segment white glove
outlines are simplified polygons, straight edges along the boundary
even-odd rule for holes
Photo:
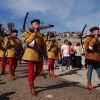
[[[35,40],[33,40],[29,45],[30,47],[34,47],[35,43]]]
[[[91,46],[88,47],[90,48],[88,49],[93,50],[93,47]]]

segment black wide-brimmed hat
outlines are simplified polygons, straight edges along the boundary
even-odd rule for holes
[[[11,33],[18,33],[18,30],[14,29],[16,30],[12,30]]]
[[[95,30],[99,30],[99,27],[95,27],[97,26],[90,28],[90,32],[93,32]]]
[[[35,19],[31,21],[31,24],[35,22],[38,22],[40,25],[40,20],[39,19]]]

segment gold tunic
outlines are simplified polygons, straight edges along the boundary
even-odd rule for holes
[[[51,41],[47,43],[47,47],[49,48],[48,51],[48,58],[57,59],[58,57],[58,44],[55,42],[51,42]]]
[[[33,33],[35,32],[31,33],[33,32],[24,32],[23,35],[23,42],[25,43],[26,47],[22,58],[23,60],[36,61],[42,60],[43,56],[46,56],[46,47],[43,39],[42,34],[38,33]],[[34,47],[30,47],[29,44],[29,42],[30,44],[33,40],[35,40],[35,44]]]
[[[6,50],[5,41],[6,37],[2,37],[4,38],[0,41],[0,57],[5,57]]]
[[[5,45],[7,49],[6,50],[6,57],[18,57],[19,56],[18,53],[20,52],[20,48],[22,45],[21,39],[20,41],[18,38],[15,38],[11,37],[10,39],[6,38],[5,41]]]

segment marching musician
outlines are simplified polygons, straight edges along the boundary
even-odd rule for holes
[[[52,37],[48,42],[47,40],[46,46],[47,44],[48,52],[48,76],[52,76],[53,78],[55,76],[54,71],[54,66],[55,60],[58,56],[58,43],[56,41],[55,37]]]
[[[85,57],[87,64],[87,70],[88,68],[87,77],[87,81],[88,79],[87,86],[87,87],[90,91],[91,89],[92,91],[93,87],[91,82],[93,69],[96,69],[99,79],[100,79],[100,38],[99,27],[94,27],[90,29],[91,35],[86,37],[84,40],[84,44],[86,52]]]
[[[1,37],[0,40],[0,57],[1,65],[2,71],[1,69],[1,74],[4,75],[4,73],[6,65],[6,59],[5,55],[6,51],[5,42],[5,37]]]
[[[6,35],[4,31],[4,28],[2,24],[0,24],[0,54],[1,68],[1,74],[4,75],[4,73],[6,65],[6,59],[5,55],[6,51],[5,40],[7,36]]]
[[[18,34],[18,30],[12,30],[11,34],[12,35],[7,38],[6,39],[6,49],[7,47],[6,54],[7,60],[9,68],[9,71],[11,76],[11,80],[15,80],[14,76],[15,74],[15,70],[17,66],[18,60],[19,55],[20,57],[20,49],[22,45],[22,44],[21,40],[17,38]]]
[[[43,56],[45,59],[47,55],[46,51],[46,48],[43,38],[42,34],[41,34],[39,29],[40,25],[40,21],[39,19],[35,19],[31,21],[32,27],[34,30],[35,31],[32,31],[28,30],[23,33],[23,40],[26,46],[26,48],[22,58],[23,60],[27,61],[28,65],[28,80],[30,87],[30,91],[33,96],[36,96],[37,94],[35,90],[34,83],[35,78],[42,72],[43,66]]]

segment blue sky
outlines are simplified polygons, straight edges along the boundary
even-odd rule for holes
[[[89,28],[93,26],[100,26],[100,0],[0,0],[0,23],[4,23],[2,24],[6,27],[8,22],[14,22],[16,27],[16,28],[21,29],[22,27],[24,18],[27,11],[29,12],[29,16],[28,17],[26,26],[29,27],[31,26],[30,21],[35,18],[39,18],[44,24],[54,24],[55,26],[55,28],[49,30],[53,30],[58,32],[69,31],[81,31],[84,25],[85,24],[89,25],[88,26],[86,30],[88,33]]]

